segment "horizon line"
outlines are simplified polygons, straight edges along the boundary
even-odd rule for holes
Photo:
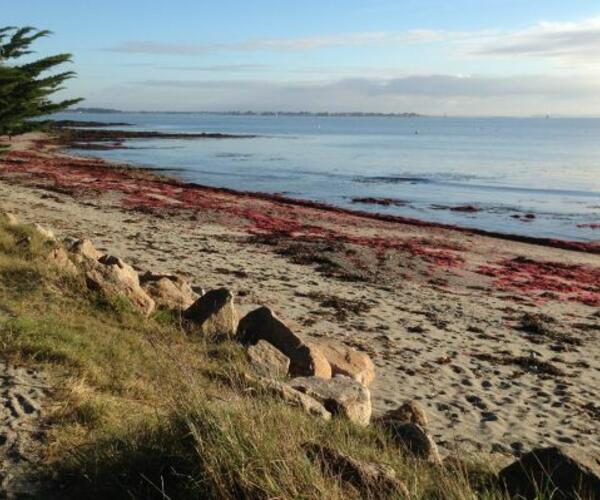
[[[571,114],[538,113],[523,115],[505,115],[491,114],[487,115],[433,114],[425,114],[411,111],[399,112],[355,111],[317,111],[261,110],[195,110],[191,111],[171,110],[146,110],[142,109],[130,110],[91,106],[89,107],[81,107],[65,110],[64,113],[95,113],[102,114],[119,113],[160,114],[207,114],[248,116],[259,115],[282,115],[334,117],[358,117],[362,115],[376,117],[423,118],[539,118],[543,119],[572,118],[600,118],[600,114],[581,115]]]

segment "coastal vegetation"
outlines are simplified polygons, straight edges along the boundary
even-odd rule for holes
[[[29,56],[33,53],[32,46],[36,41],[51,34],[49,30],[38,30],[32,27],[2,27],[0,31],[0,136],[5,135],[10,136],[34,130],[44,125],[43,121],[33,119],[43,117],[65,109],[83,100],[78,98],[74,99],[52,100],[53,95],[62,89],[64,83],[75,76],[75,71],[60,71],[60,67],[71,61],[71,54],[65,53],[48,56],[32,60]]]

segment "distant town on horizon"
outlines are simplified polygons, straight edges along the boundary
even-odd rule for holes
[[[67,110],[68,113],[99,113],[103,114],[122,113],[132,113],[149,114],[153,113],[174,114],[196,114],[219,115],[246,116],[303,116],[326,117],[330,116],[335,117],[395,117],[412,118],[425,116],[420,114],[412,112],[395,113],[361,112],[317,112],[301,111],[297,112],[289,111],[241,111],[237,110],[227,111],[151,111],[147,110],[129,111],[108,108],[94,107],[79,107]]]

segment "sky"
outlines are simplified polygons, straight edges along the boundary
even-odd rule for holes
[[[216,111],[235,110],[272,111],[333,111],[411,112],[440,115],[600,115],[600,0],[227,0],[213,1],[193,0],[0,0],[1,25],[29,25],[54,31],[54,35],[36,44],[37,56],[71,51],[77,79],[69,82],[63,96],[85,98],[85,106],[132,110]]]

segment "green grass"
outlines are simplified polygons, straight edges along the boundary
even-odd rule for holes
[[[87,291],[82,278],[65,276],[49,265],[44,256],[52,249],[26,227],[9,227],[0,219],[0,354],[16,363],[39,367],[48,373],[55,387],[47,420],[47,448],[40,473],[53,479],[64,498],[362,498],[366,495],[326,473],[306,456],[301,446],[308,441],[324,444],[359,458],[392,466],[415,498],[503,498],[500,493],[486,490],[491,474],[489,464],[474,464],[472,473],[451,471],[419,462],[405,454],[374,426],[363,430],[340,418],[327,423],[307,415],[245,385],[243,372],[248,369],[242,348],[233,342],[190,337],[182,328],[176,315],[160,312],[147,319],[137,315],[123,298],[106,299]]]

